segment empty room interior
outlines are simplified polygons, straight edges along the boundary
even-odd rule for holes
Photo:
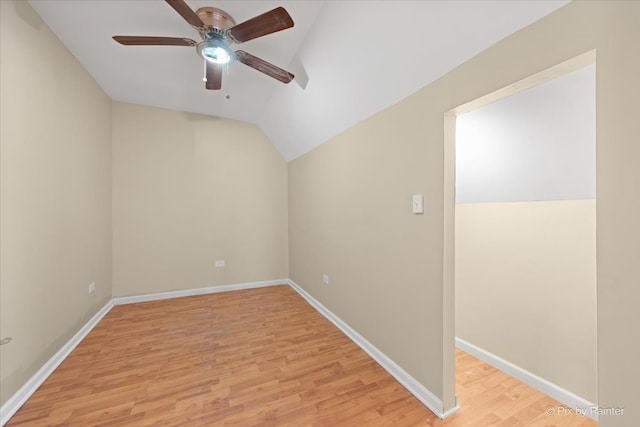
[[[254,1],[172,0],[160,1],[2,0],[0,14],[0,426],[69,425],[146,425],[581,426],[628,427],[640,425],[639,397],[640,253],[640,119],[640,1]]]

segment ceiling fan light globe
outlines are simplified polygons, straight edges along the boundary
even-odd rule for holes
[[[228,51],[222,47],[218,46],[210,46],[202,49],[201,54],[206,60],[217,64],[226,64],[230,62],[231,58]]]
[[[232,61],[234,57],[232,52],[223,41],[216,39],[210,39],[199,43],[197,46],[197,52],[199,56],[209,62],[221,65],[224,65]]]

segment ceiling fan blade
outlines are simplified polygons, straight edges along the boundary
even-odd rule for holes
[[[227,33],[235,42],[242,43],[259,37],[277,32],[295,26],[291,17],[283,7],[279,7],[255,17],[249,20],[239,24],[229,29]]]
[[[205,27],[204,23],[196,13],[188,6],[184,0],[164,0],[192,26],[198,29],[201,29]]]
[[[144,36],[113,36],[113,39],[117,42],[123,45],[155,45],[184,46],[196,46],[197,42],[188,38],[166,37]]]
[[[218,64],[208,61],[206,61],[206,81],[205,88],[211,90],[220,90],[222,82],[222,65]]]
[[[242,50],[239,50],[235,52],[236,59],[240,62],[261,72],[271,77],[284,83],[289,83],[294,79],[294,75],[291,73]]]

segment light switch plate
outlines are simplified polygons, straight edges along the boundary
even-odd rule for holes
[[[424,206],[423,195],[421,194],[414,194],[412,199],[413,203],[412,210],[414,214],[423,214],[424,212]]]

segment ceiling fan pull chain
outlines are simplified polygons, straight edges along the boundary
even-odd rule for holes
[[[227,93],[225,98],[228,100],[229,98],[230,100],[230,86],[229,71],[229,67],[227,64],[225,67],[225,78]]]
[[[203,73],[203,82],[207,82],[207,76],[206,78],[207,70],[207,60],[205,59],[203,59],[204,70]]]

